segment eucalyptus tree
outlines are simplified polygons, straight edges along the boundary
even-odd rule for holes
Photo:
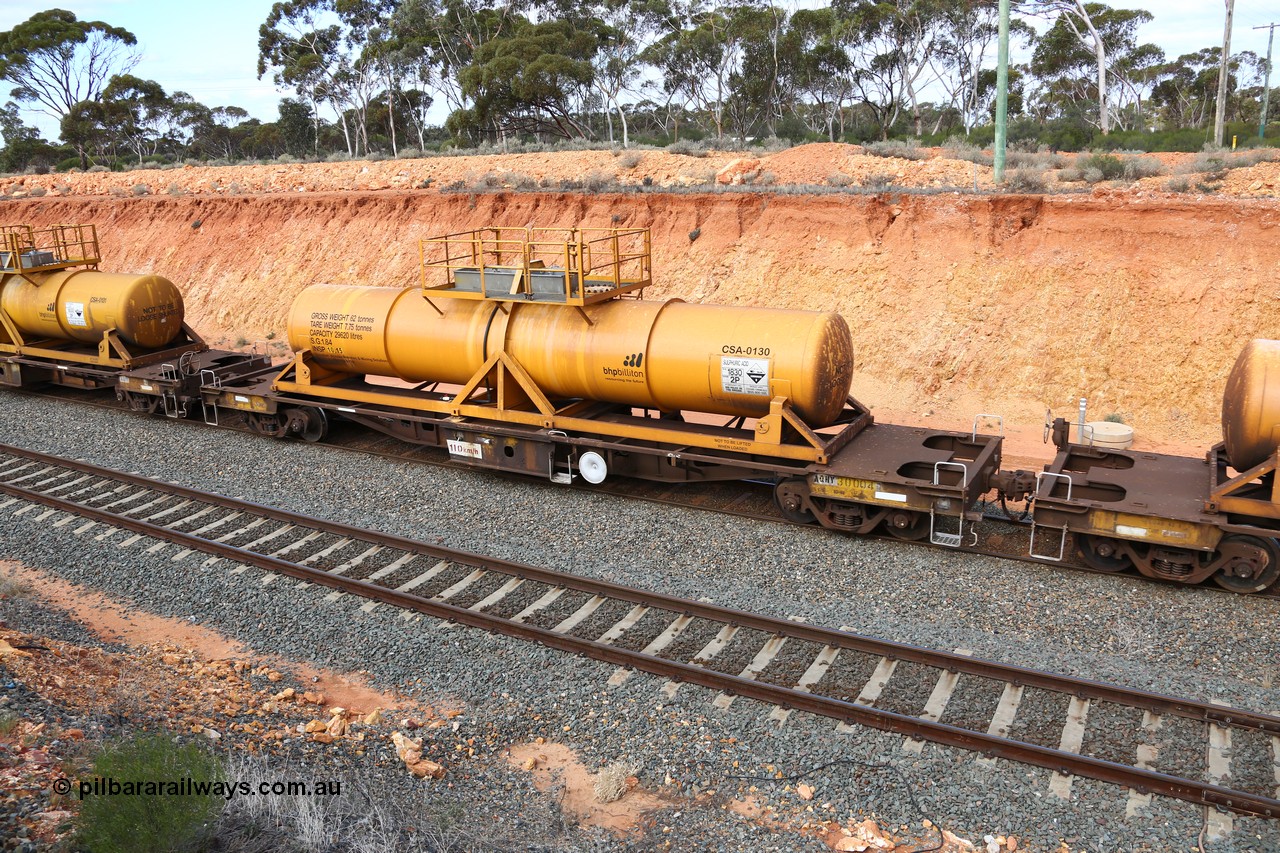
[[[938,44],[931,58],[939,87],[947,94],[949,104],[960,117],[966,137],[979,120],[984,120],[980,83],[982,73],[994,56],[998,32],[998,0],[958,0],[942,10],[938,22]],[[1035,37],[1033,32],[1023,21],[1010,21],[1024,37]],[[946,114],[940,111],[936,133]]]
[[[626,95],[638,93],[645,63],[642,58],[643,49],[662,32],[678,26],[678,11],[669,0],[603,0],[593,11],[604,26],[597,28],[600,38],[593,60],[595,86],[618,119],[621,130],[623,147],[629,147],[629,128],[624,102]],[[608,122],[609,140],[613,142],[613,123],[611,117]]]
[[[475,106],[454,111],[447,122],[454,134],[476,133],[490,127],[503,134],[510,132],[588,138],[591,132],[575,107],[594,83],[593,59],[599,40],[598,34],[563,20],[549,20],[536,23],[526,20],[515,24],[510,33],[493,37],[476,49],[471,63],[460,70],[459,79],[463,93]]]
[[[141,164],[146,156],[156,154],[167,142],[173,149],[185,144],[185,131],[195,117],[192,108],[195,103],[187,93],[175,92],[173,96],[168,95],[159,83],[129,75],[116,75],[103,91],[100,115],[107,143],[115,148],[123,147],[129,149]]]
[[[283,0],[274,4],[259,31],[258,76],[262,77],[270,70],[277,85],[292,87],[311,104],[317,145],[319,137],[319,104],[328,103],[336,113],[342,126],[349,155],[368,151],[367,115],[370,103],[382,78],[377,52],[365,53],[372,32],[386,28],[395,5],[394,0]]]
[[[778,5],[768,4],[743,4],[733,8],[731,22],[736,38],[738,56],[735,69],[730,78],[731,93],[728,107],[736,133],[743,138],[761,131],[776,137],[778,124],[794,105],[801,44],[799,34],[791,31],[789,14]]]
[[[920,95],[931,80],[932,59],[941,42],[939,31],[942,11],[948,4],[941,0],[834,0],[832,7],[843,26],[843,43],[853,69],[852,83],[879,126],[882,138],[886,138],[898,120],[905,105],[910,104],[916,135],[923,132]]]
[[[0,137],[3,141],[3,146],[0,150],[0,172],[19,172],[29,167],[46,168],[55,164],[59,156],[57,149],[41,137],[39,130],[23,122],[18,104],[12,100],[0,107]]]
[[[795,55],[792,82],[796,98],[794,107],[811,130],[825,133],[830,141],[834,141],[845,132],[845,103],[851,93],[851,62],[841,43],[841,29],[835,14],[829,6],[813,9],[799,9],[791,15],[788,28]]]
[[[114,75],[128,73],[140,60],[134,35],[128,30],[99,21],[80,21],[72,11],[52,9],[34,15],[26,21],[0,33],[0,78],[15,85],[10,94],[17,102],[35,104],[37,110],[61,121],[81,103],[99,101],[108,82]],[[77,145],[82,168],[88,167],[86,151]]]
[[[1150,100],[1162,122],[1170,128],[1198,128],[1207,127],[1216,107],[1220,66],[1221,47],[1216,45],[1182,55],[1160,67],[1158,78],[1152,89]],[[1265,62],[1250,51],[1232,55],[1228,65],[1228,107],[1238,115],[1244,111],[1241,103],[1233,103],[1231,95],[1240,91],[1240,80],[1247,72],[1254,83],[1260,82],[1260,71]]]
[[[291,87],[309,104],[313,118],[315,144],[314,153],[319,154],[319,108],[337,72],[341,47],[341,30],[337,23],[324,22],[324,10],[311,0],[290,0],[274,3],[265,22],[259,28],[259,52],[257,72],[259,79],[271,70],[273,80],[278,87]]]
[[[59,9],[53,9],[35,14],[29,19],[0,34],[0,78],[15,85],[11,94],[18,102],[35,102],[41,111],[59,120],[79,102],[98,100],[111,77],[130,71],[140,60],[134,35],[126,29],[112,26],[102,21],[79,21],[74,13]]]
[[[216,159],[231,160],[236,158],[238,150],[238,140],[234,129],[250,116],[245,109],[235,106],[219,106],[195,111],[188,154],[192,156],[202,156]],[[304,155],[310,145],[303,148]]]
[[[1097,111],[1096,125],[1104,136],[1110,132],[1115,114],[1112,96],[1113,74],[1137,76],[1139,71],[1156,64],[1158,47],[1137,44],[1136,31],[1140,26],[1153,20],[1153,15],[1143,10],[1114,9],[1102,3],[1087,3],[1082,0],[1029,0],[1020,8],[1025,13],[1044,17],[1052,21],[1049,29],[1040,39],[1032,58],[1031,67],[1032,73],[1046,83],[1045,90],[1050,99],[1066,97],[1077,106],[1086,86],[1096,91]]]
[[[723,138],[726,124],[726,110],[736,82],[740,83],[745,42],[752,34],[755,17],[764,6],[757,0],[741,0],[713,5],[694,0],[691,5],[684,7],[682,27],[668,31],[645,49],[640,56],[656,68],[661,78],[661,87],[671,101],[678,101],[683,108],[691,108],[710,116],[717,138]]]

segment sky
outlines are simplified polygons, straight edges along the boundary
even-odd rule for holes
[[[239,105],[264,122],[276,119],[278,101],[293,92],[277,90],[268,77],[257,79],[257,32],[272,7],[272,0],[0,0],[0,31],[6,31],[37,12],[56,7],[71,10],[82,20],[102,20],[135,33],[143,59],[133,71],[136,76],[157,81],[167,92],[184,91],[207,106]],[[1225,13],[1223,4],[1209,0],[1116,0],[1109,5],[1119,8],[1144,8],[1156,17],[1139,31],[1140,39],[1160,45],[1170,58],[1221,42]],[[1251,28],[1280,20],[1280,9],[1274,0],[1236,0],[1231,52],[1252,50],[1262,56],[1266,50],[1268,32]],[[57,138],[57,123],[30,110],[24,110],[25,121],[40,128],[46,138]],[[0,103],[8,99],[7,85],[0,83]],[[783,5],[797,5],[796,0],[782,0]],[[804,6],[820,5],[810,0]]]

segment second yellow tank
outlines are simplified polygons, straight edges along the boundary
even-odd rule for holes
[[[1223,435],[1227,457],[1233,467],[1242,471],[1261,463],[1274,453],[1280,445],[1280,341],[1256,339],[1246,344],[1229,374],[1224,392],[1222,416]]]
[[[295,300],[289,320],[289,341],[294,351],[309,349],[318,364],[342,372],[390,376],[413,382],[466,383],[494,352],[505,351],[529,372],[535,383],[551,397],[601,400],[672,412],[679,410],[750,416],[767,414],[772,396],[783,392],[806,423],[818,429],[836,420],[849,394],[853,365],[852,340],[848,326],[839,314],[761,308],[618,299],[574,309],[556,305],[441,299],[428,303],[421,290],[317,284],[304,290]]]

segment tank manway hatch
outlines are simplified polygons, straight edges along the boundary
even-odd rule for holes
[[[488,227],[420,241],[422,288],[426,299],[446,298],[558,304],[581,307],[635,293],[636,299],[651,282],[651,250],[649,229]]]

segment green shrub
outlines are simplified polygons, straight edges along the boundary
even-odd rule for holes
[[[867,155],[890,158],[896,158],[915,161],[927,159],[929,155],[918,147],[918,141],[889,140],[862,144],[864,151]]]
[[[853,183],[853,179],[848,175],[841,172],[837,171],[832,173],[827,177],[826,182],[829,186],[836,187],[847,187]]]
[[[582,187],[589,192],[600,192],[612,188],[615,183],[615,178],[613,174],[599,170],[594,170],[583,177]]]
[[[887,173],[876,173],[865,178],[862,185],[866,189],[877,191],[881,191],[887,189],[895,183],[895,176]]]
[[[1078,160],[1077,166],[1084,171],[1087,177],[1093,170],[1099,173],[1100,177],[1089,182],[1095,183],[1099,180],[1115,180],[1124,176],[1125,170],[1124,161],[1112,154],[1094,153]]]
[[[780,138],[776,136],[769,136],[758,140],[752,144],[752,148],[759,148],[768,153],[775,153],[793,147],[789,140]]]
[[[1005,188],[1008,192],[1021,193],[1045,193],[1047,185],[1043,170],[1028,167],[1016,169],[1007,175],[1005,181]]]
[[[90,173],[98,173],[105,172],[109,171],[108,167],[104,165],[100,164],[95,164],[91,166],[86,170]]]
[[[1061,169],[1065,164],[1065,158],[1060,154],[1038,150],[1033,152],[1019,151],[1007,151],[1006,164],[1009,168],[1016,168]]]
[[[1164,167],[1158,159],[1153,157],[1130,156],[1123,159],[1124,177],[1129,180],[1133,180],[1160,175],[1164,173]]]
[[[682,139],[674,142],[666,147],[666,151],[670,153],[698,157],[704,157],[708,154],[706,148],[699,142],[694,142],[687,139]]]
[[[1190,183],[1187,177],[1180,176],[1171,178],[1165,182],[1164,189],[1169,192],[1184,193],[1190,189]]]
[[[993,162],[993,156],[984,152],[982,148],[961,137],[954,136],[947,139],[942,147],[945,155],[951,158],[975,163],[986,166],[991,166]]]
[[[203,847],[211,833],[210,828],[222,805],[221,798],[211,795],[120,795],[86,796],[79,806],[75,847],[101,853],[140,853],[193,850]],[[145,735],[135,739],[110,745],[93,760],[92,776],[119,783],[174,782],[190,777],[193,784],[209,784],[222,778],[221,767],[215,758],[195,744],[178,745],[165,736]]]

